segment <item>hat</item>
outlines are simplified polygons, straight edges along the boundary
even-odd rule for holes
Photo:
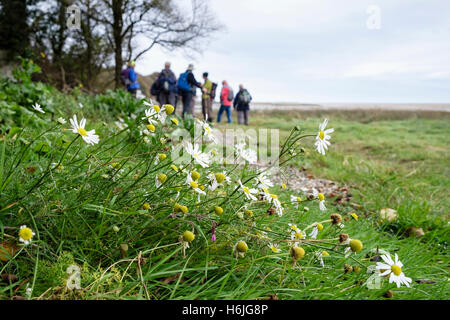
[[[193,64],[189,64],[187,69],[189,70],[193,70],[194,68]]]

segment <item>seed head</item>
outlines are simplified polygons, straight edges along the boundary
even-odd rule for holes
[[[356,239],[352,239],[351,241],[350,239],[350,247],[353,252],[358,252],[362,250],[363,246],[363,245],[361,241]]]
[[[246,253],[244,252],[248,251],[248,246],[245,241],[239,241],[236,246],[236,250],[239,252]]]
[[[330,215],[330,219],[332,220],[332,224],[336,224],[334,225],[340,224],[342,220],[342,216],[340,214],[334,213]]]
[[[189,243],[193,241],[195,239],[195,235],[190,231],[185,231],[183,234],[183,239],[184,241]]]
[[[291,248],[291,252],[290,252],[292,257],[297,260],[303,258],[305,255],[305,250],[301,247],[295,246]]]
[[[342,243],[344,243],[347,239],[348,241],[349,236],[350,235],[346,234],[341,233],[340,235],[339,233],[339,242]]]

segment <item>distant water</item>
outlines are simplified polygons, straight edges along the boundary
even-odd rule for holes
[[[406,103],[331,103],[319,103],[315,104],[297,103],[265,103],[255,102],[250,105],[252,110],[303,110],[307,111],[316,110],[383,110],[406,111],[433,111],[450,112],[450,104],[428,104]],[[200,99],[197,99],[196,104],[196,111],[201,111],[201,103]],[[218,102],[213,103],[213,110],[218,110],[220,106]]]

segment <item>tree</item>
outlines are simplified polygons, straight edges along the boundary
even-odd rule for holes
[[[0,49],[6,50],[8,59],[11,60],[20,55],[25,55],[29,44],[29,36],[30,32],[28,27],[27,20],[29,13],[27,7],[30,1],[24,0],[0,0]]]
[[[125,55],[126,60],[136,60],[157,45],[168,49],[187,48],[200,51],[202,41],[209,38],[223,27],[214,18],[206,1],[191,0],[191,11],[182,10],[171,0],[102,0],[103,6],[97,7],[96,19],[105,26],[106,36],[114,52],[114,61],[115,85],[117,89],[120,85],[120,74]],[[137,45],[136,40],[139,36],[149,42],[140,52],[134,52]]]

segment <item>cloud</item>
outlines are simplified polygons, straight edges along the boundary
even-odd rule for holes
[[[282,101],[313,102],[330,101],[339,102],[390,101],[450,101],[450,92],[441,88],[450,85],[450,44],[447,39],[450,32],[450,20],[446,17],[450,9],[450,2],[432,0],[425,2],[417,0],[378,1],[354,0],[342,1],[328,0],[316,1],[282,0],[278,1],[268,0],[211,0],[212,7],[220,21],[227,25],[227,30],[217,35],[216,40],[208,42],[205,52],[196,54],[193,60],[180,53],[168,53],[156,48],[138,62],[137,70],[144,74],[161,70],[166,60],[172,61],[174,71],[178,74],[184,71],[188,63],[194,61],[196,68],[195,73],[198,79],[203,71],[208,71],[212,80],[219,82],[226,78],[234,88],[243,83],[248,87],[256,101]],[[366,27],[368,6],[376,3],[380,6],[381,20],[381,30],[371,30]]]

